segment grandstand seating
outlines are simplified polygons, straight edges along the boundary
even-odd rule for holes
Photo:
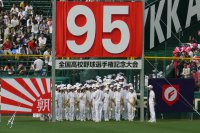
[[[40,9],[43,11],[45,17],[52,16],[52,7],[51,0],[32,0],[31,3],[33,7],[35,10],[39,8]],[[12,6],[12,4],[17,4],[15,5],[19,6],[20,2],[24,0],[4,0],[5,11],[6,10],[10,10]]]

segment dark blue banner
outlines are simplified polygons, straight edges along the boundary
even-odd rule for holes
[[[194,79],[167,79],[161,78],[163,79],[149,79],[149,84],[153,85],[154,88],[153,89],[155,93],[156,101],[156,107],[155,105],[156,112],[192,112],[193,110],[193,106],[194,94],[195,84]]]

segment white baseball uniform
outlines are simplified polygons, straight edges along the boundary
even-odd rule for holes
[[[135,92],[132,93],[130,92],[128,93],[126,98],[128,102],[127,101],[128,113],[128,119],[129,121],[133,121],[133,120],[135,116],[135,112],[136,108],[133,106],[135,106],[134,103],[136,102],[137,98],[137,96]]]
[[[150,90],[149,95],[149,104],[150,118],[150,122],[156,122],[155,108],[155,104],[154,100],[155,98],[155,94],[153,90]]]
[[[115,119],[116,121],[120,121],[121,109],[121,104],[120,106],[121,102],[120,104],[121,100],[122,97],[120,92],[116,91],[114,94],[115,106]]]
[[[86,94],[84,93],[80,93],[79,96],[79,101],[80,99],[79,105],[80,113],[79,117],[80,115],[80,120],[83,121],[87,120],[86,119],[86,114],[85,116],[86,110],[85,106],[86,104]]]
[[[103,104],[104,118],[105,121],[109,121],[109,111],[110,99],[110,95],[108,93],[104,93],[104,99]]]
[[[68,96],[69,100],[69,119],[70,121],[74,121],[74,106],[75,100],[75,96],[74,92],[69,92]]]
[[[101,121],[102,113],[102,105],[103,95],[104,95],[103,91],[102,91],[98,89],[95,93],[94,95],[95,99],[95,108],[96,120],[95,118],[96,122],[100,122]]]

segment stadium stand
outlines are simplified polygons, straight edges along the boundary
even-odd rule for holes
[[[43,58],[44,63],[40,76],[44,76],[49,75],[47,72],[50,60],[50,55],[51,49],[49,49],[51,46],[51,41],[52,25],[51,17],[51,1],[47,0],[35,1],[25,1],[7,0],[2,1],[4,4],[3,11],[0,12],[0,21],[1,25],[0,29],[0,54],[1,56],[0,61],[1,61],[0,65],[1,69],[0,72],[2,76],[10,75],[19,76],[25,76],[25,75],[29,76],[33,75],[33,68],[31,67],[36,59],[34,58],[38,56]],[[17,55],[26,55],[26,57],[20,57]],[[40,56],[44,54],[44,57]],[[29,56],[34,55],[35,56]]]

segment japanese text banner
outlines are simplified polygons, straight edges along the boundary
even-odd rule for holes
[[[143,2],[57,2],[56,7],[57,8],[56,13],[56,56],[59,57],[133,57],[137,58],[142,56],[143,32]]]
[[[2,79],[1,90],[0,95],[1,93],[1,108],[0,113],[3,114],[9,114],[13,113],[20,114],[26,114],[39,113],[46,114],[51,112],[51,82],[49,78],[5,78],[7,79]]]

